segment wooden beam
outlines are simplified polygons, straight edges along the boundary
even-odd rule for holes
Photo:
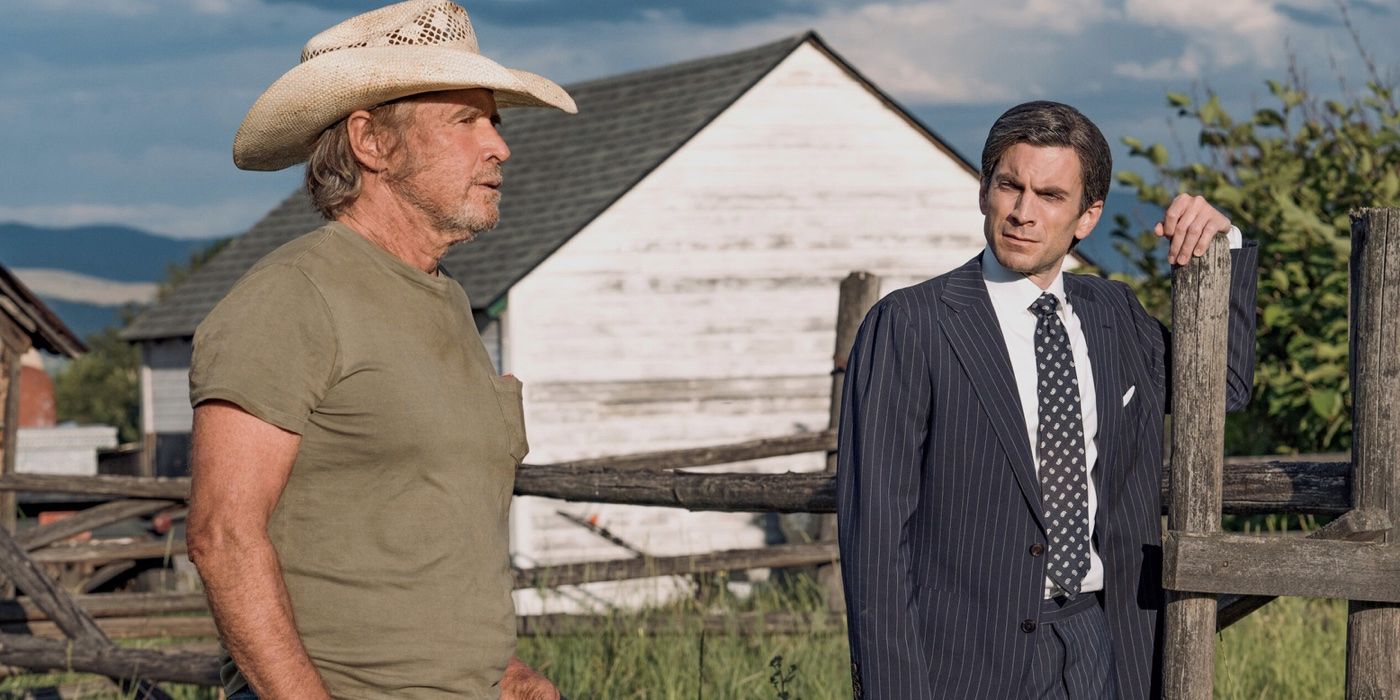
[[[1307,535],[1308,539],[1360,542],[1377,542],[1391,526],[1390,519],[1383,514],[1370,511],[1352,510],[1325,526]],[[1221,631],[1272,601],[1276,596],[1265,596],[1230,594],[1219,597],[1217,609],[1217,631]]]
[[[1352,213],[1351,258],[1351,386],[1353,390],[1353,502],[1357,508],[1385,512],[1393,523],[1400,523],[1400,419],[1400,319],[1400,209],[1364,209]],[[1372,597],[1362,594],[1349,596],[1347,694],[1351,698],[1400,698],[1400,604],[1400,597]],[[1385,538],[1389,552],[1400,555],[1400,537],[1391,531]]]
[[[74,602],[89,615],[97,619],[112,617],[135,617],[171,613],[208,612],[207,602],[204,593],[175,594],[161,593],[105,593],[73,596]],[[0,601],[0,623],[8,623],[49,620],[47,614],[31,600],[23,597],[18,599]]]
[[[853,271],[840,283],[831,382],[828,431],[835,435],[839,430],[847,366],[850,353],[863,320],[880,297],[881,277],[864,271]],[[833,612],[845,612],[845,599],[839,564],[833,563],[817,567],[817,578],[824,592],[828,609]],[[838,524],[834,513],[821,516],[818,541],[835,543],[838,536]],[[838,465],[838,454],[834,445],[827,451],[825,473],[835,475]]]
[[[189,477],[158,478],[102,475],[85,477],[31,474],[12,474],[0,479],[0,490],[80,494],[103,497],[159,499],[184,501],[189,499],[190,481]]]
[[[128,542],[97,542],[67,545],[57,545],[34,551],[31,555],[32,561],[44,563],[84,563],[101,564],[123,560],[162,559],[179,554],[185,554],[187,550],[186,541],[182,538],[157,540]]]
[[[87,509],[62,520],[30,529],[15,535],[16,542],[28,552],[76,535],[130,518],[139,517],[177,506],[180,502],[169,500],[127,499],[104,503]]]
[[[827,431],[751,440],[716,446],[640,453],[580,460],[543,465],[520,465],[525,470],[543,467],[584,470],[606,469],[618,471],[659,471],[727,464],[788,455],[833,450],[836,445],[835,432]]]
[[[0,345],[0,405],[3,409],[3,415],[0,419],[0,478],[14,474],[17,455],[17,437],[19,418],[20,379],[22,367],[21,360],[23,350],[7,337]],[[0,497],[0,528],[13,535],[16,531],[17,521],[17,501],[14,493],[2,493]],[[9,325],[8,319],[0,319],[0,324]],[[27,336],[22,335],[20,344],[27,342]],[[6,596],[13,595],[7,584]]]
[[[0,634],[0,664],[47,671],[72,671],[94,673],[114,678],[130,678],[139,677],[163,681],[218,687],[221,662],[218,655],[128,648],[86,641],[72,642],[40,638],[29,635]]]
[[[110,639],[205,638],[217,638],[217,632],[213,619],[207,615],[154,615],[156,616],[114,617],[98,619],[98,625]],[[61,639],[64,633],[53,623],[46,621],[17,623],[0,623],[0,632],[9,633],[27,632],[36,636]]]
[[[1197,533],[1169,532],[1164,537],[1164,585],[1169,589],[1215,593],[1240,593],[1277,596],[1302,596],[1400,602],[1400,549],[1386,544],[1318,540],[1301,537],[1248,535],[1229,533]]]
[[[612,581],[659,576],[696,574],[762,568],[775,568],[810,565],[834,562],[838,555],[835,543],[815,543],[809,544],[784,545],[667,557],[648,557],[570,564],[515,571],[516,588],[553,587],[603,581]]]
[[[0,530],[0,572],[6,576],[65,633],[74,640],[95,643],[107,643],[106,638],[91,617],[78,608],[69,595],[38,567],[34,560],[6,533]]]
[[[622,630],[630,634],[653,635],[682,634],[728,634],[741,636],[778,635],[846,634],[844,615],[830,612],[808,613],[783,612],[757,613],[710,613],[697,618],[687,618],[669,614],[652,616],[642,615],[634,617],[554,614],[517,617],[517,635],[525,636],[593,635],[606,630]]]
[[[1173,271],[1172,401],[1173,407],[1171,492],[1168,504],[1169,528],[1189,533],[1211,533],[1220,529],[1226,398],[1225,387],[1231,263],[1226,236],[1216,234],[1205,255]],[[1175,699],[1210,700],[1213,690],[1215,616],[1217,603],[1214,596],[1197,592],[1205,589],[1170,586],[1166,598],[1162,695]]]
[[[522,464],[517,473],[515,495],[545,496],[561,500],[679,507],[700,510],[763,512],[834,512],[834,484],[830,476],[819,473],[751,474],[671,472],[663,470],[629,471]],[[1351,508],[1350,462],[1304,456],[1300,458],[1228,458],[1224,475],[1224,512],[1228,514],[1289,514],[1340,515]],[[76,477],[27,474],[16,474],[0,479],[0,490],[84,494],[88,496],[187,500],[190,479],[116,476]],[[1169,469],[1162,488],[1164,511],[1170,500]],[[735,495],[731,502],[718,501],[726,492]],[[693,486],[703,481],[710,489]]]

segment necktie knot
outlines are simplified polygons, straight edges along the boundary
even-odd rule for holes
[[[1034,302],[1029,306],[1029,310],[1038,316],[1043,317],[1051,316],[1056,313],[1059,303],[1057,297],[1049,292],[1045,292]]]

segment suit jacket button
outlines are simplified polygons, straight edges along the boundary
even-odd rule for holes
[[[1038,557],[1042,555],[1045,549],[1043,545],[1039,543],[1037,543],[1030,546],[1029,551],[1030,555],[1034,557]]]
[[[1027,619],[1021,623],[1021,630],[1026,633],[1030,633],[1035,631],[1037,627],[1037,623],[1033,620]]]

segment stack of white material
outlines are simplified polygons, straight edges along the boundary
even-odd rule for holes
[[[97,450],[105,448],[111,448],[117,446],[117,432],[115,427],[105,426],[61,426],[40,428],[19,428],[17,439],[16,471],[20,473],[91,476],[97,474]]]

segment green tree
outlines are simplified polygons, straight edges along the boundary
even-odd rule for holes
[[[56,411],[59,420],[88,424],[117,426],[120,442],[132,442],[139,439],[139,352],[136,346],[122,339],[118,327],[109,327],[87,336],[88,353],[69,362],[54,378]],[[123,310],[123,318],[135,316],[131,311]]]
[[[1176,92],[1167,96],[1169,107],[1199,130],[1199,154],[1194,161],[1172,166],[1166,146],[1124,138],[1133,157],[1146,161],[1151,180],[1131,171],[1118,174],[1118,182],[1135,189],[1139,199],[1164,207],[1177,192],[1201,193],[1260,245],[1257,366],[1252,406],[1228,421],[1227,446],[1232,453],[1255,454],[1346,450],[1351,444],[1351,399],[1348,374],[1349,211],[1363,207],[1400,206],[1400,119],[1391,85],[1375,78],[1363,93],[1330,100],[1319,99],[1295,76],[1284,82],[1268,81],[1273,103],[1240,120],[1230,115],[1213,93],[1200,100]],[[1164,318],[1169,305],[1170,280],[1157,241],[1149,231],[1133,232],[1121,217],[1114,233],[1126,241],[1117,244],[1136,264],[1139,275],[1124,280],[1133,285],[1151,311]]]
[[[54,377],[56,411],[59,421],[72,421],[82,424],[100,424],[116,426],[122,443],[140,440],[139,419],[140,414],[139,381],[140,354],[137,346],[121,339],[119,327],[109,327],[87,336],[88,353],[67,363]],[[158,285],[157,300],[165,299],[179,285],[226,246],[233,239],[222,239],[192,254],[187,265],[169,265],[165,280]],[[141,311],[141,307],[132,305],[123,308],[119,315],[120,327],[128,325]]]

